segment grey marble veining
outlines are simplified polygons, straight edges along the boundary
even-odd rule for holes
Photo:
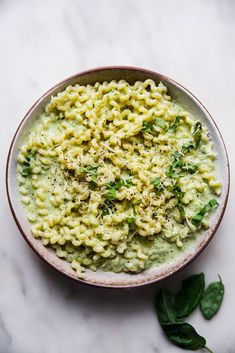
[[[32,253],[21,237],[15,225],[7,204],[4,179],[6,157],[11,139],[17,126],[30,105],[48,88],[67,76],[88,68],[104,65],[130,65],[146,67],[167,75],[177,80],[198,96],[212,114],[223,134],[228,150],[233,173],[235,162],[234,114],[235,44],[235,2],[231,0],[115,0],[47,0],[0,0],[0,117],[1,121],[0,138],[0,163],[1,187],[0,218],[1,222],[0,243],[0,353],[62,353],[66,352],[97,353],[170,353],[182,351],[168,343],[163,336],[156,319],[153,306],[154,294],[160,286],[156,285],[133,291],[112,291],[81,286],[63,277],[48,267]],[[214,280],[219,272],[225,282],[226,294],[221,312],[210,322],[206,322],[197,311],[188,319],[201,334],[207,338],[208,346],[216,353],[235,353],[234,321],[235,307],[235,274],[234,201],[233,183],[229,203],[223,222],[211,244],[195,262],[172,279],[165,281],[166,285],[177,289],[183,276],[201,271],[206,273],[207,281]]]

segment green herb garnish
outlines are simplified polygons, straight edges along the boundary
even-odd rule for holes
[[[79,170],[80,174],[81,173],[87,174],[90,178],[91,179],[90,181],[91,185],[96,186],[97,182],[97,172],[99,165],[95,164],[94,165],[85,167],[81,167]]]
[[[114,182],[111,182],[106,185],[108,190],[107,197],[110,200],[114,200],[116,197],[116,191],[120,189],[123,186],[128,187],[128,188],[134,185],[134,184],[131,179],[120,179]]]
[[[112,210],[112,206],[113,206],[111,201],[109,200],[105,200],[103,206],[102,211],[102,215],[104,216],[110,214]]]
[[[219,281],[211,283],[208,287],[204,292],[200,305],[200,309],[205,319],[210,320],[217,313],[221,306],[223,300],[224,294],[224,283],[223,285],[220,275],[219,277]]]
[[[181,219],[182,222],[185,218],[185,211],[184,206],[182,202],[182,199],[184,195],[184,192],[183,192],[178,184],[175,184],[168,187],[168,190],[173,193],[177,200],[177,207],[180,213]]]
[[[155,123],[161,128],[166,131],[168,130],[168,125],[165,120],[165,119],[158,117],[155,119]]]
[[[172,163],[168,168],[166,172],[166,175],[171,178],[175,178],[175,179],[180,177],[183,176],[181,173],[182,172],[193,174],[194,173],[198,170],[198,165],[192,162],[187,163],[183,161],[182,157],[184,154],[182,150],[178,151],[178,150],[173,152],[173,157],[174,159]]]
[[[37,151],[29,149],[31,150],[27,150],[26,154],[25,159],[23,162],[22,167],[22,176],[25,177],[29,176],[31,173],[31,168],[32,170],[31,164],[32,160],[35,156]]]
[[[194,174],[198,169],[198,165],[192,162],[188,162],[190,163],[185,163],[181,166],[181,170],[191,174]]]
[[[151,185],[152,183],[153,185],[155,189],[155,190],[160,191],[164,190],[164,186],[160,178],[161,177],[157,177],[151,181]]]
[[[135,228],[135,218],[133,217],[129,217],[125,220],[127,220],[127,224],[128,224],[130,230],[134,230]]]
[[[201,141],[202,133],[201,135],[202,127],[202,123],[198,121],[195,124],[193,134],[194,139],[195,143],[195,147],[196,149],[199,145]]]
[[[143,131],[150,133],[154,132],[155,130],[153,124],[149,122],[144,121],[143,123],[142,130]]]
[[[174,133],[175,133],[180,123],[180,119],[183,117],[177,116],[176,117],[174,121],[170,126],[169,128],[169,132]]]
[[[196,226],[200,225],[203,219],[206,214],[211,212],[215,207],[219,205],[219,204],[216,199],[211,199],[191,220],[194,225]]]
[[[193,143],[190,142],[188,143],[183,144],[181,149],[183,154],[184,154],[195,148],[195,145],[194,147]]]

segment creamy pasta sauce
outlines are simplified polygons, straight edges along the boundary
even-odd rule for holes
[[[18,174],[19,188],[27,217],[32,226],[32,232],[35,237],[41,239],[44,245],[52,247],[58,256],[70,262],[79,277],[84,277],[86,269],[137,273],[151,266],[165,262],[182,253],[188,244],[193,241],[202,228],[208,227],[210,214],[217,205],[216,196],[220,194],[221,186],[216,178],[215,157],[212,143],[204,126],[178,103],[172,100],[163,84],[156,85],[151,79],[131,85],[122,80],[84,86],[76,85],[68,87],[51,99],[44,112],[37,117],[20,150],[18,158]]]

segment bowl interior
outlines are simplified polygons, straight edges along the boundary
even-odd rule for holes
[[[222,218],[226,205],[229,187],[229,169],[228,160],[225,147],[222,139],[217,127],[209,114],[199,101],[188,91],[176,82],[162,75],[144,69],[125,67],[108,67],[87,71],[71,77],[56,85],[39,99],[28,112],[18,129],[15,135],[9,152],[7,170],[7,187],[9,200],[12,212],[16,222],[24,238],[38,255],[55,268],[64,274],[78,281],[100,286],[109,287],[134,287],[160,280],[172,274],[182,268],[199,254],[203,250],[210,240],[215,232]],[[193,244],[177,258],[170,262],[149,269],[139,274],[134,275],[123,273],[101,272],[103,271],[94,272],[90,270],[86,270],[86,281],[77,279],[75,272],[71,269],[70,264],[65,261],[58,258],[54,252],[48,248],[44,247],[41,241],[34,238],[30,230],[30,225],[27,220],[21,203],[16,176],[16,160],[19,146],[27,133],[30,129],[33,121],[44,109],[45,105],[49,102],[51,97],[69,85],[78,83],[82,85],[93,84],[97,82],[110,81],[114,79],[117,80],[124,79],[130,83],[151,79],[158,83],[161,81],[167,86],[169,94],[193,114],[195,118],[203,122],[209,131],[210,137],[214,144],[215,152],[217,156],[217,171],[218,177],[223,186],[222,193],[220,199],[220,204],[211,218],[211,226],[207,231],[203,231],[197,238]]]

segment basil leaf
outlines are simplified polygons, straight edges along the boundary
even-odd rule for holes
[[[199,335],[196,331],[190,324],[186,323],[172,323],[168,324],[162,324],[161,326],[165,334],[170,341],[175,345],[181,348],[196,351],[196,350],[206,348],[206,342],[205,338]]]
[[[193,134],[194,139],[195,143],[195,147],[196,149],[199,145],[201,141],[202,133],[201,135],[202,127],[202,123],[198,121],[195,124]]]
[[[181,169],[186,172],[191,173],[189,174],[194,174],[198,169],[198,165],[192,162],[188,162],[190,163],[184,163],[186,164],[182,165]]]
[[[179,199],[178,202],[177,207],[180,213],[181,219],[181,221],[183,221],[185,217],[185,210],[183,205],[181,201],[180,203]]]
[[[114,200],[115,199],[117,195],[116,194],[116,190],[114,189],[109,189],[107,195],[107,199],[110,200]]]
[[[172,323],[176,322],[175,303],[175,295],[169,291],[165,289],[161,289],[157,294],[155,302],[155,306],[158,318],[160,324]]]
[[[190,315],[198,305],[201,299],[204,290],[205,284],[205,277],[203,273],[193,275],[184,280],[183,280],[181,288],[179,292],[176,296],[176,302],[175,300],[177,320],[178,319],[183,319]]]
[[[156,178],[151,181],[151,182],[154,186],[154,188],[158,191],[160,191],[164,190],[164,186],[160,178],[161,177],[156,177]]]
[[[129,217],[125,220],[127,220],[127,224],[128,224],[130,230],[134,230],[135,228],[135,218],[133,217]]]
[[[169,185],[168,190],[174,194],[174,196],[178,198],[179,199],[183,198],[184,194],[184,191],[183,193],[179,185],[177,184],[175,184],[170,186]]]
[[[155,131],[153,124],[149,122],[144,121],[143,123],[142,130],[143,131],[148,132],[150,133]]]
[[[182,145],[182,151],[184,155],[185,153],[190,151],[191,150],[195,148],[193,144],[190,142],[188,143],[186,143]]]
[[[161,128],[166,131],[168,130],[168,125],[165,121],[165,119],[158,117],[155,119],[156,124]]]
[[[123,186],[128,187],[128,188],[134,185],[134,184],[131,179],[120,179],[114,182],[111,182],[106,185],[108,189],[107,198],[110,200],[114,200],[116,197],[116,191],[120,189]]]
[[[104,216],[110,214],[110,213],[112,210],[112,204],[110,200],[105,200],[104,204],[103,205],[102,212],[102,216]]]
[[[219,275],[219,280],[220,281],[211,283],[208,287],[204,292],[200,305],[200,309],[205,319],[210,320],[218,311],[219,310],[223,300],[224,294],[224,284],[223,284],[220,276]]]
[[[180,119],[183,117],[177,116],[172,124],[170,125],[169,130],[170,132],[175,133],[180,123]]]
[[[25,156],[25,160],[23,161],[22,168],[22,176],[25,177],[29,176],[29,175],[31,172],[31,164],[32,160],[35,156],[36,155],[36,151],[34,150],[29,149],[29,151],[28,149]]]
[[[205,215],[210,212],[217,206],[219,205],[219,204],[216,199],[211,199],[191,220],[194,225],[196,226],[200,225]]]
[[[130,188],[128,187],[134,186],[134,184],[131,179],[121,179],[121,183],[122,185],[120,186],[124,186]]]
[[[134,185],[134,184],[131,179],[120,179],[114,182],[109,182],[111,183],[107,184],[107,188],[110,189],[118,190],[123,186],[125,186],[129,188],[129,187]]]

